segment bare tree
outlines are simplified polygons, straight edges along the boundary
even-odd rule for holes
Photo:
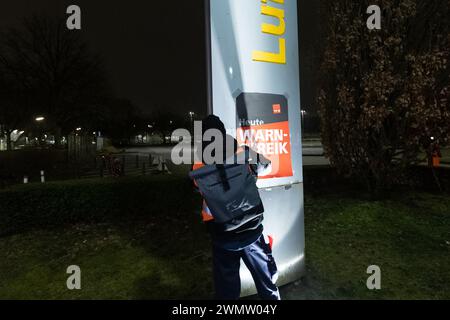
[[[12,110],[32,121],[33,115],[45,115],[47,125],[57,135],[70,132],[75,127],[84,125],[91,126],[94,119],[102,115],[104,100],[108,92],[105,77],[105,72],[99,57],[90,52],[86,43],[82,41],[80,34],[76,31],[71,31],[66,28],[64,20],[56,20],[48,17],[35,16],[25,20],[21,28],[12,28],[0,34],[0,70],[3,75],[3,81],[10,90],[4,91],[0,97],[2,105],[7,100],[12,106]],[[10,128],[19,124],[11,120],[15,118],[7,108],[2,108],[0,114],[10,114],[3,117],[6,125]]]
[[[7,81],[6,73],[0,68],[0,124],[1,130],[0,135],[6,136],[6,140],[7,150],[12,150],[12,146],[11,135],[13,131],[26,124],[26,119],[31,118],[31,113],[26,102],[25,104],[26,96],[19,93],[24,91],[18,88],[16,82]]]

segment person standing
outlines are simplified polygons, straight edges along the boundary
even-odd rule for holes
[[[222,156],[223,163],[207,163],[201,162],[195,163],[190,175],[203,197],[202,217],[211,235],[212,240],[214,285],[215,289],[215,298],[219,300],[239,300],[241,290],[240,269],[241,259],[250,271],[260,298],[264,300],[280,300],[280,295],[276,282],[278,274],[276,265],[272,252],[272,241],[264,236],[263,218],[264,209],[257,190],[256,183],[258,172],[265,170],[271,163],[261,155],[257,155],[257,161],[252,162],[249,155],[251,150],[246,147],[238,147],[238,143],[233,137],[227,136],[224,124],[218,117],[210,115],[202,123],[203,136],[209,130],[217,130],[222,134],[224,146],[222,150],[227,150],[227,141],[232,140],[234,159],[236,162],[228,166],[226,151]],[[211,179],[219,179],[214,183],[215,189],[209,189]],[[212,143],[203,141],[202,152]],[[244,204],[239,207],[232,207],[237,203]],[[245,157],[244,161],[236,161],[240,157]],[[239,173],[239,175],[231,173],[231,169]],[[202,179],[209,179],[207,183],[203,183]],[[224,204],[219,201],[229,201]],[[234,216],[230,211],[234,211]]]

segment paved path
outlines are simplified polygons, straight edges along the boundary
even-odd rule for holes
[[[304,142],[303,155],[303,162],[304,166],[327,166],[331,164],[328,159],[324,157],[323,153],[324,151],[322,146],[316,141],[308,141]],[[169,161],[171,158],[171,152],[174,147],[166,146],[158,146],[154,147],[131,147],[126,149],[126,152],[132,154],[139,153],[146,154],[150,153],[156,156],[162,156],[164,159]],[[443,157],[442,161],[441,166],[450,168],[450,149],[445,149],[443,152]]]
[[[323,156],[323,147],[315,145],[307,146],[303,149],[303,160],[305,166],[325,166],[330,164],[328,160]],[[146,154],[151,153],[157,156],[162,156],[166,160],[170,160],[173,147],[156,146],[158,147],[135,147],[127,148],[126,151],[128,153],[141,153]]]

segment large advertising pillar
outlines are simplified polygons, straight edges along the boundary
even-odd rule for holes
[[[278,284],[283,285],[299,279],[304,271],[304,241],[303,188],[299,67],[297,0],[206,0],[207,33],[208,86],[209,96],[208,107],[210,112],[220,117],[230,133],[242,144],[248,145],[272,161],[272,171],[260,179],[258,184],[265,208],[265,234],[273,238],[273,250],[280,274]],[[255,293],[254,283],[248,270],[242,263],[241,271],[242,287],[242,295],[249,295]]]

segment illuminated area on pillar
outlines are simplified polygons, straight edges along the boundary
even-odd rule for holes
[[[279,271],[278,285],[283,285],[297,280],[302,276],[304,268],[303,177],[302,163],[301,118],[297,14],[297,0],[245,0],[208,0],[207,5],[207,41],[209,52],[209,112],[220,117],[225,124],[228,132],[233,134],[240,143],[251,147],[271,160],[272,164],[271,172],[265,172],[258,183],[265,210],[264,217],[264,233],[274,239],[273,252]],[[241,270],[242,296],[256,293],[254,282],[247,269],[242,263]]]
[[[258,184],[265,209],[264,220],[265,235],[269,235],[274,239],[273,252],[279,271],[278,285],[283,285],[297,280],[302,276],[304,269],[304,240],[302,147],[301,138],[301,117],[297,13],[297,0],[207,0],[207,41],[209,68],[209,111],[221,118],[229,132],[233,134],[240,143],[248,145],[272,161],[272,170],[259,179]],[[256,293],[253,281],[247,268],[241,264],[242,296]]]

